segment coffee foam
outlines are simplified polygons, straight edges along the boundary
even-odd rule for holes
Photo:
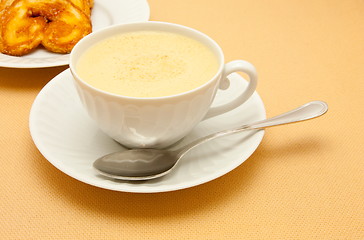
[[[216,56],[206,46],[194,39],[178,34],[166,32],[152,31],[138,31],[113,36],[96,44],[86,51],[81,57],[76,67],[78,73],[80,77],[91,85],[105,91],[126,96],[137,97],[157,97],[173,95],[188,91],[200,86],[207,82],[214,76],[218,69],[218,61]]]

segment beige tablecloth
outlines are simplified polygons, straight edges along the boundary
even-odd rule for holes
[[[254,64],[259,72],[259,82],[257,90],[264,102],[268,117],[290,109],[312,100],[325,100],[330,106],[329,112],[323,117],[299,124],[267,129],[263,140],[254,154],[240,166],[228,174],[205,184],[184,190],[152,194],[138,194],[110,191],[85,184],[70,177],[58,170],[43,157],[33,143],[29,131],[28,122],[31,105],[42,87],[66,67],[38,69],[22,69],[0,68],[0,226],[0,239],[306,239],[364,239],[364,153],[363,149],[364,89],[364,2],[359,0],[344,1],[334,0],[285,1],[183,0],[149,0],[151,11],[151,20],[166,21],[190,26],[208,34],[218,42],[225,52],[226,60],[244,59]]]

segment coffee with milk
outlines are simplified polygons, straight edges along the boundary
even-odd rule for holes
[[[169,96],[178,94],[192,90],[202,85],[214,77],[218,70],[219,66],[218,58],[214,54],[207,46],[192,38],[177,33],[158,31],[146,31],[145,30],[119,34],[105,39],[90,47],[80,58],[76,66],[79,76],[92,86],[99,89],[107,92],[130,97],[136,97],[147,98]]]

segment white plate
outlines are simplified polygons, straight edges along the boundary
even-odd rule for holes
[[[147,0],[95,0],[94,7],[92,11],[92,16],[91,18],[93,27],[93,31],[112,25],[116,24],[134,22],[149,20],[150,12],[149,6]],[[68,65],[69,61],[69,54],[62,54],[52,53],[42,48],[38,48],[33,52],[24,56],[18,57],[6,55],[0,53],[0,67],[21,68],[41,68]]]
[[[95,123],[88,116],[81,104],[73,84],[73,80],[69,68],[52,80],[42,89],[32,105],[30,116],[30,130],[34,143],[46,159],[57,168],[68,175],[85,183],[103,188],[117,191],[150,193],[170,191],[192,187],[215,179],[229,172],[241,164],[253,153],[260,143],[265,131],[250,131],[228,136],[208,142],[194,149],[185,156],[170,174],[161,178],[142,182],[133,182],[112,180],[101,176],[93,169],[92,162],[105,154],[125,149],[99,130]],[[257,120],[265,119],[265,109],[262,101],[258,94],[255,94],[243,105],[227,113],[200,123],[194,130],[179,143],[177,147],[185,144],[195,139],[213,132],[234,127]],[[214,103],[214,105],[222,104],[225,100],[236,96],[242,90],[241,77],[237,73],[230,76],[233,87],[218,95],[220,101]]]

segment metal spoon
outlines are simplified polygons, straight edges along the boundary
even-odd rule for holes
[[[319,101],[313,101],[288,112],[275,117],[253,123],[244,125],[235,129],[218,132],[196,140],[179,149],[174,151],[153,149],[134,149],[108,154],[96,160],[93,165],[102,175],[115,179],[128,180],[145,180],[157,178],[165,175],[171,172],[181,158],[189,151],[193,148],[201,144],[213,139],[247,130],[258,129],[285,124],[297,122],[314,118],[322,115],[327,112],[328,106],[325,102]]]

